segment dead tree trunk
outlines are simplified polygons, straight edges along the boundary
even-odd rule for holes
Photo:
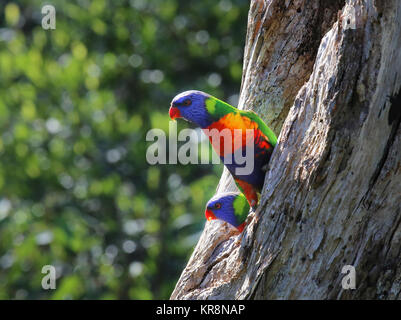
[[[364,0],[334,1],[312,0],[253,0],[250,7],[240,103],[239,108],[256,110],[277,133],[281,131],[266,177],[259,207],[246,229],[240,243],[232,230],[215,221],[206,223],[205,229],[172,295],[171,299],[342,299],[364,298],[401,299],[401,127],[401,2],[397,0]],[[344,276],[341,272],[344,265],[352,265],[356,272],[356,290],[343,290],[341,283]],[[224,171],[218,191],[233,188],[231,177]]]

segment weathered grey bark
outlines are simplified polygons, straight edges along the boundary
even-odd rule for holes
[[[274,151],[266,177],[260,205],[241,238],[230,228],[216,221],[208,222],[191,258],[181,276],[172,295],[172,299],[335,299],[368,298],[401,299],[401,130],[400,126],[401,112],[401,35],[401,0],[329,1],[305,0],[294,1],[272,0],[267,1],[251,1],[244,61],[244,72],[239,107],[256,110],[277,133],[281,129],[278,144]],[[356,271],[356,290],[342,290],[341,281],[344,276],[341,272],[344,265],[353,265]],[[218,191],[233,188],[231,177],[224,171]]]

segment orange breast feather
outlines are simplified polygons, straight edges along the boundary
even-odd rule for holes
[[[263,149],[271,148],[267,138],[258,128],[258,124],[246,117],[241,116],[239,113],[229,113],[220,119],[220,120],[213,123],[208,127],[208,131],[205,130],[214,149],[220,157],[221,156],[226,155],[250,143],[254,143]],[[253,130],[253,138],[250,134],[247,138],[246,132],[247,128]],[[225,148],[225,143],[229,146],[231,141],[231,148]]]

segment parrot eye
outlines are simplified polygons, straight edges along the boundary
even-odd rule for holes
[[[182,102],[182,103],[184,106],[188,106],[192,104],[192,101],[189,99],[187,99]]]
[[[221,204],[220,203],[216,203],[215,206],[216,209],[220,209],[221,208]]]

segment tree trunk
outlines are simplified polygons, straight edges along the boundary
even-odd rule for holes
[[[329,1],[317,0],[271,1],[253,0],[250,7],[239,108],[254,109],[276,133],[280,132],[278,143],[272,155],[259,206],[240,238],[232,228],[215,221],[208,222],[197,245],[172,294],[171,299],[401,299],[401,167],[400,163],[401,141],[401,91],[401,1],[369,0]],[[346,265],[354,266],[356,274],[356,288],[347,290],[342,288],[342,268]],[[217,192],[235,188],[228,172],[224,171]]]

